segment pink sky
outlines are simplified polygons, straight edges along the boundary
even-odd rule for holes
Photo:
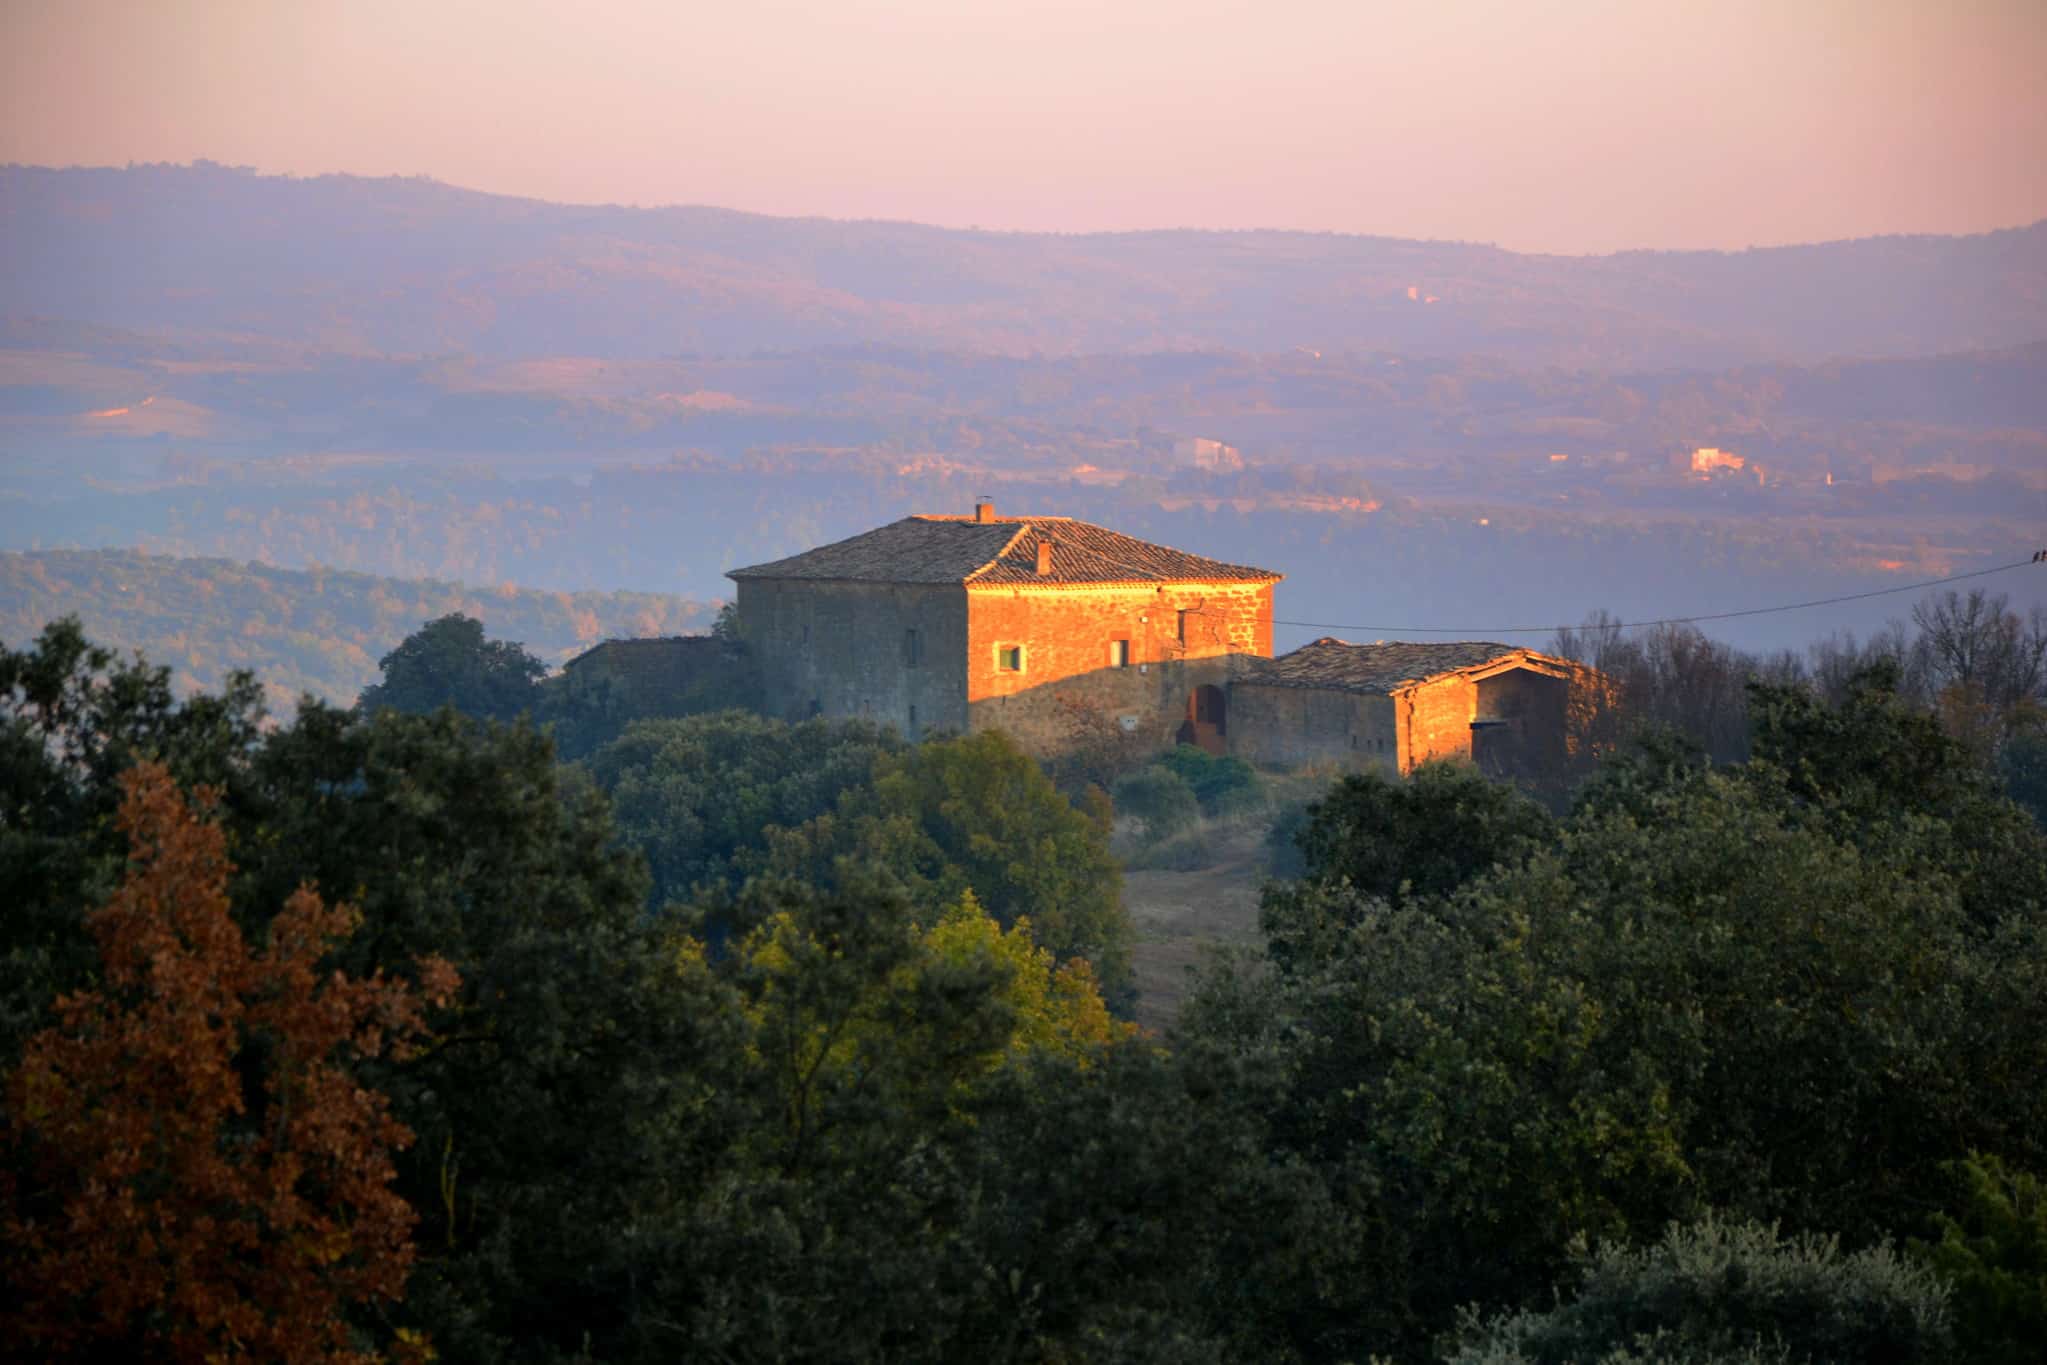
[[[516,0],[0,0],[0,161],[63,165],[209,159],[283,173],[425,174],[460,185],[564,201],[713,204],[765,212],[1052,230],[1262,226],[1494,241],[1516,249],[1590,253],[1634,246],[1736,247],[1895,232],[1972,232],[2047,216],[2047,0],[1315,0],[762,0],[531,4]]]

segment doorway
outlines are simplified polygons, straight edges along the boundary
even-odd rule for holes
[[[1213,685],[1200,685],[1192,691],[1188,699],[1186,717],[1176,736],[1179,742],[1194,745],[1213,755],[1221,756],[1227,748],[1227,698],[1224,689]]]

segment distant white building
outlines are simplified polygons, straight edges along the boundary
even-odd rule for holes
[[[1236,448],[1216,440],[1201,438],[1182,438],[1175,441],[1173,451],[1176,461],[1184,465],[1196,468],[1215,470],[1236,470],[1244,467],[1241,452]]]

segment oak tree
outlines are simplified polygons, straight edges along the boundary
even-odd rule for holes
[[[432,957],[419,965],[420,989],[376,976],[357,978],[319,968],[321,957],[356,927],[356,913],[301,886],[271,923],[267,946],[253,948],[229,914],[226,844],[204,789],[188,804],[161,763],[142,763],[123,778],[119,826],[133,850],[123,883],[86,921],[100,951],[101,985],[60,999],[56,1023],[31,1038],[9,1082],[5,1144],[13,1171],[1,1217],[14,1293],[4,1319],[13,1340],[56,1355],[110,1347],[177,1359],[368,1360],[347,1316],[351,1305],[399,1299],[413,1258],[413,1212],[393,1189],[393,1152],[412,1140],[382,1095],[361,1085],[349,1069],[356,1059],[404,1051],[424,1032],[423,1006],[442,1002],[457,986],[452,968]]]

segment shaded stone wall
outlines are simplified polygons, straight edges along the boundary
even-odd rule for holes
[[[1567,702],[1572,682],[1532,669],[1513,669],[1479,681],[1472,745],[1473,758],[1485,771],[1506,775],[1542,775],[1561,771],[1566,755]]]
[[[1004,728],[1027,750],[1041,756],[1057,752],[1073,735],[1076,708],[1113,718],[1125,729],[1162,748],[1171,744],[1186,715],[1189,695],[1200,685],[1226,686],[1252,658],[1270,655],[1273,593],[1271,584],[1179,584],[1158,586],[970,587],[965,664],[970,729]],[[1022,647],[1021,668],[1007,669],[1002,651]],[[1119,665],[1118,644],[1128,647]]]
[[[1332,688],[1261,685],[1247,678],[1231,688],[1229,752],[1255,764],[1288,767],[1330,763],[1350,772],[1377,767],[1389,773],[1398,772],[1398,738],[1394,704],[1391,697]]]
[[[712,683],[734,666],[734,654],[723,642],[708,635],[608,640],[567,661],[562,673],[579,685],[609,684],[624,704],[633,709],[653,713],[702,684]]]
[[[798,720],[813,714],[842,718],[864,718],[893,725],[911,738],[938,729],[967,729],[967,595],[960,585],[903,585],[828,581],[740,579],[737,598],[741,629],[759,662],[764,682],[760,710],[772,716]],[[917,632],[914,656],[907,635]]]

